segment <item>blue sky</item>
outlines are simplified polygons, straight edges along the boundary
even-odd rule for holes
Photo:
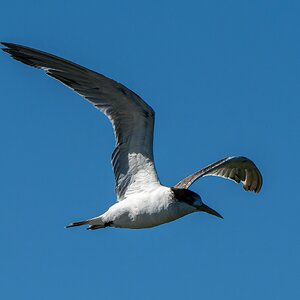
[[[108,120],[81,98],[42,73],[12,60],[5,53],[0,54],[1,106],[0,117],[1,147],[0,164],[1,225],[0,270],[1,299],[10,299],[261,299],[298,299],[300,271],[299,198],[299,152],[300,6],[299,1],[49,1],[16,1],[2,3],[0,37],[4,41],[23,44],[67,58],[121,82],[143,97],[156,111],[156,125],[154,147],[157,169],[163,185],[174,185],[185,176],[210,163],[229,155],[243,155],[253,159],[263,174],[264,182],[261,194],[245,193],[240,186],[218,178],[206,178],[191,187],[201,195],[204,202],[222,214],[223,220],[204,214],[194,214],[169,224],[146,230],[107,229],[90,232],[83,229],[68,230],[63,227],[70,222],[95,216],[105,211],[115,200],[110,158],[114,145],[112,130]]]

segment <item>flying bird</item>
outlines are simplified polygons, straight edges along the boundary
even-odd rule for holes
[[[153,158],[153,135],[155,114],[153,109],[135,93],[120,83],[79,65],[56,56],[24,46],[11,43],[2,42],[2,50],[10,54],[12,58],[30,66],[43,70],[48,75],[59,81],[83,97],[108,117],[112,124],[116,141],[116,145],[111,159],[115,180],[115,190],[117,202],[101,215],[87,220],[72,223],[66,228],[85,225],[92,230],[109,227],[138,229],[154,227],[177,219],[195,212],[204,212],[222,218],[220,214],[206,205],[198,194],[188,189],[197,180],[206,176],[215,176],[222,177],[243,185],[244,190],[258,193],[262,185],[262,176],[255,164],[249,159],[245,157],[227,157],[216,162],[187,177],[172,187],[163,186],[158,179]]]

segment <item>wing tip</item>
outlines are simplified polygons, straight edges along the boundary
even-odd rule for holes
[[[243,184],[243,189],[248,192],[255,192],[257,194],[259,193],[262,187],[262,177],[259,177],[257,184],[253,186],[252,184],[248,185],[244,183]]]
[[[7,48],[1,48],[1,50],[9,54],[11,58],[12,58],[20,62],[35,68],[41,69],[41,67],[32,60],[30,55],[26,54],[26,50],[30,50],[30,48],[24,46],[11,43],[4,42],[0,42],[0,45],[2,45],[6,47]]]
[[[1,48],[2,51],[6,52],[18,49],[18,48],[23,47],[23,46],[12,43],[6,42],[0,42],[0,45],[4,46],[6,48]]]
[[[1,40],[0,45],[6,46],[4,47],[10,47],[8,46],[12,43],[5,42],[2,42]]]

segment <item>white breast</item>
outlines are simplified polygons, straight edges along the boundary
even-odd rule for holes
[[[136,194],[129,197],[124,200],[113,205],[102,217],[105,223],[112,222],[112,227],[129,228],[136,228],[134,229],[152,227],[175,220],[197,210],[188,204],[177,201],[173,197],[173,193],[168,187],[160,186],[150,191]]]

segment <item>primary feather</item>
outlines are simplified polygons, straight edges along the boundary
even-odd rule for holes
[[[112,123],[116,140],[116,146],[112,156],[112,162],[115,178],[115,189],[118,201],[124,199],[126,193],[130,193],[134,189],[143,189],[142,184],[159,184],[153,160],[153,145],[154,113],[153,109],[147,104],[136,94],[121,84],[100,74],[61,58],[44,52],[27,47],[10,43],[1,43],[8,48],[2,49],[8,53],[15,59],[33,67],[44,70],[46,74],[61,82],[85,98],[108,117]]]

